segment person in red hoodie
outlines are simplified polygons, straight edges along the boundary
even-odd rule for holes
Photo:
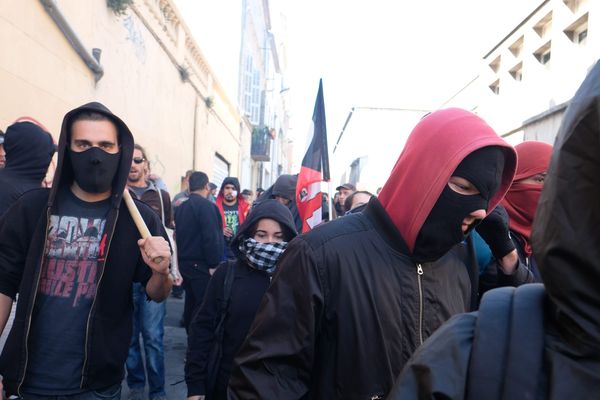
[[[240,185],[239,180],[235,177],[226,177],[223,181],[218,195],[216,201],[216,205],[220,211],[223,222],[223,230],[225,246],[223,256],[223,260],[235,260],[236,258],[229,246],[232,239],[236,234],[239,226],[244,222],[250,207],[240,192]]]
[[[325,224],[293,240],[280,260],[278,270],[263,300],[249,333],[237,356],[235,368],[228,383],[230,399],[260,398],[265,399],[382,399],[389,393],[396,377],[415,349],[452,315],[476,308],[477,282],[467,260],[468,250],[464,240],[470,232],[500,201],[510,186],[515,172],[516,160],[514,149],[505,142],[478,116],[462,109],[447,109],[434,112],[422,119],[413,130],[379,197],[372,197],[364,211]]]

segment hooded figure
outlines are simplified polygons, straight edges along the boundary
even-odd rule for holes
[[[32,122],[17,122],[7,128],[4,138],[4,148],[6,152],[6,165],[4,169],[0,169],[0,216],[25,192],[32,189],[40,188],[55,150],[53,140],[50,134]]]
[[[300,217],[296,203],[296,186],[298,175],[293,175],[285,174],[279,176],[273,185],[265,191],[264,191],[260,198],[257,199],[255,203],[257,204],[267,199],[278,199],[283,204],[287,206],[291,213],[294,219],[296,229],[299,233],[302,228],[302,221]]]
[[[528,141],[520,144],[515,147],[518,157],[517,170],[514,181],[505,197],[502,204],[508,212],[510,229],[513,234],[513,238],[518,235],[524,255],[528,257],[532,255],[531,240],[531,231],[535,214],[544,183],[544,176],[548,168],[552,152],[552,146],[544,142]]]
[[[188,388],[188,397],[198,395],[206,395],[207,400],[226,399],[226,388],[233,365],[233,359],[247,334],[262,298],[270,283],[270,279],[276,268],[276,263],[285,249],[288,242],[297,235],[292,215],[286,207],[273,199],[262,202],[254,206],[231,243],[232,249],[236,256],[236,261],[222,264],[215,272],[208,286],[206,295],[203,303],[190,325],[188,353],[186,359],[186,381]],[[221,357],[211,366],[209,354],[215,345],[215,328],[223,313],[225,313],[223,337],[222,343],[216,344],[222,349]],[[228,300],[224,292],[225,282],[229,268],[233,274],[233,281]],[[216,382],[210,382],[209,374],[212,369],[216,370]],[[223,302],[228,305],[225,311],[221,309]]]
[[[230,248],[231,240],[236,233],[239,226],[243,224],[250,207],[241,193],[239,180],[235,177],[227,177],[223,181],[216,200],[216,204],[221,214],[223,230],[225,239],[225,245],[223,259],[234,259],[235,257]],[[230,189],[233,185],[233,190]]]
[[[466,248],[463,242],[470,229],[498,203],[508,188],[514,175],[516,160],[514,150],[493,132],[486,123],[474,114],[460,109],[448,109],[435,112],[425,118],[414,128],[379,198],[372,197],[364,212],[349,215],[318,227],[292,241],[281,260],[272,284],[265,295],[247,338],[236,359],[236,366],[229,382],[230,398],[332,399],[337,398],[384,398],[407,360],[419,345],[452,315],[470,310],[477,288],[465,263]]]
[[[4,300],[19,295],[14,324],[0,358],[0,371],[7,394],[26,398],[28,393],[59,396],[76,393],[99,392],[101,397],[112,398],[119,393],[132,330],[132,282],[145,284],[149,298],[160,300],[166,296],[170,287],[167,282],[169,255],[166,234],[158,217],[147,205],[135,202],[152,235],[161,234],[162,238],[148,237],[143,243],[161,243],[162,248],[137,245],[140,236],[122,197],[131,164],[134,140],[126,124],[100,103],[90,103],[68,112],[63,121],[58,148],[58,160],[52,188],[31,190],[14,203],[0,223],[0,305],[4,307]],[[160,272],[144,251],[155,251],[160,258]],[[50,157],[50,138],[45,139],[45,163]],[[40,161],[35,178],[40,180],[43,175]],[[76,125],[81,139],[71,141]],[[108,197],[98,201],[85,201],[95,195]]]
[[[424,399],[437,398],[460,399],[566,399],[596,399],[600,380],[600,254],[600,232],[597,225],[600,220],[600,141],[600,128],[598,122],[600,115],[600,64],[597,63],[573,98],[566,112],[559,131],[533,225],[533,247],[547,295],[533,310],[542,327],[516,324],[524,329],[515,329],[513,324],[496,322],[495,331],[509,346],[503,352],[505,359],[480,360],[488,369],[480,372],[473,365],[474,344],[486,339],[476,335],[482,312],[459,315],[452,319],[417,351],[402,373],[389,399]],[[526,368],[511,358],[520,357],[535,368]],[[531,308],[532,301],[522,302],[514,310]],[[502,289],[489,291],[482,301],[498,292]],[[516,291],[533,288],[533,285],[524,285]],[[490,383],[477,386],[477,379]],[[471,389],[475,387],[480,391],[476,396]],[[513,352],[516,347],[522,348],[519,352]]]

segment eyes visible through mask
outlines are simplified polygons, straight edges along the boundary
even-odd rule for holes
[[[254,240],[260,243],[268,243],[281,242],[285,241],[284,235],[280,223],[270,218],[264,218],[258,221],[254,235],[252,236]]]
[[[448,185],[453,191],[462,195],[476,195],[481,193],[475,186],[475,185],[468,180],[464,178],[456,176],[451,176],[448,182]]]

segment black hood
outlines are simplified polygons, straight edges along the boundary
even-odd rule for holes
[[[235,177],[226,177],[223,181],[220,188],[219,195],[222,196],[225,185],[229,184],[233,184],[235,186],[237,193],[238,191],[238,195],[241,193],[239,180]]]
[[[297,175],[280,175],[277,179],[272,188],[272,196],[279,196],[289,200],[294,201],[296,196]]]
[[[260,219],[269,218],[279,222],[282,227],[285,231],[290,240],[297,235],[297,233],[292,215],[288,208],[276,200],[269,199],[257,204],[252,208],[243,224],[240,226],[236,235],[233,239],[230,245],[232,250],[238,257],[242,257],[242,255],[238,248],[241,241],[242,241],[249,237],[251,233],[250,230]]]
[[[54,200],[59,187],[63,185],[70,185],[73,180],[73,170],[66,151],[68,147],[70,131],[73,119],[78,114],[86,111],[99,113],[105,115],[116,125],[118,133],[118,139],[121,155],[118,169],[112,185],[112,207],[119,208],[121,198],[125,188],[132,161],[134,142],[133,136],[126,124],[118,117],[111,112],[107,107],[100,103],[96,102],[92,102],[74,109],[67,113],[64,118],[62,124],[58,147],[58,160],[51,193],[49,199],[49,205],[52,206]]]
[[[41,182],[45,176],[55,150],[51,135],[35,124],[31,122],[17,122],[8,127],[5,135],[4,148],[6,152],[6,162],[5,171],[9,171],[14,175],[23,179]]]
[[[569,337],[569,342],[576,344],[580,350],[599,354],[600,346],[600,230],[598,225],[600,221],[600,63],[597,63],[577,91],[565,113],[558,135],[534,222],[532,236],[533,250],[547,291],[558,312],[556,318]]]

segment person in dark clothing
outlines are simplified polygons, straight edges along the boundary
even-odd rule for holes
[[[526,141],[515,147],[518,157],[517,171],[514,182],[503,200],[502,204],[507,211],[509,218],[510,233],[519,255],[521,262],[527,265],[534,277],[535,282],[541,282],[541,277],[534,258],[530,240],[532,225],[546,175],[552,152],[552,146],[546,143],[534,141]]]
[[[290,240],[297,235],[293,219],[288,209],[275,200],[266,200],[254,206],[232,242],[232,249],[238,259],[234,262],[221,264],[211,279],[202,305],[192,321],[188,338],[188,349],[186,361],[186,381],[188,388],[188,399],[198,400],[205,395],[206,399],[225,400],[227,384],[233,365],[233,359],[246,336],[262,298],[270,283],[271,278],[276,268],[276,262]],[[211,367],[218,369],[214,392],[210,391],[211,384],[207,380],[208,361],[211,350],[215,345],[215,328],[221,316],[221,305],[226,300],[228,308],[225,312],[222,354],[217,365]],[[224,299],[224,283],[229,268],[233,268],[234,277],[229,299]]]
[[[278,201],[289,209],[293,217],[297,231],[300,232],[302,228],[302,221],[300,217],[296,203],[296,193],[297,175],[289,175],[285,174],[279,176],[273,185],[263,192],[263,193],[259,199],[258,197],[255,203],[257,204],[268,199],[274,199]]]
[[[544,286],[542,299],[524,298],[519,304],[514,298],[513,313],[532,307],[529,314],[523,316],[526,320],[538,317],[539,326],[527,323],[515,325],[512,319],[507,321],[484,313],[484,307],[480,312],[457,315],[450,320],[415,353],[402,372],[389,398],[399,399],[588,399],[597,398],[600,384],[600,278],[600,191],[600,157],[600,128],[597,122],[600,117],[600,63],[596,63],[568,106],[559,130],[533,225],[532,245]],[[487,338],[477,334],[482,318],[495,318],[495,332],[499,338]],[[481,354],[484,341],[496,349],[502,340],[505,344],[501,356],[493,359],[481,359],[474,354]],[[488,292],[483,301],[504,292],[506,287]],[[515,296],[526,289],[531,290],[540,285],[525,285],[515,290]]]
[[[224,180],[216,200],[216,204],[221,214],[224,239],[223,260],[229,259],[231,260],[236,259],[230,248],[231,239],[236,235],[238,227],[243,223],[249,210],[250,206],[241,194],[239,180],[235,177],[227,177]]]
[[[483,269],[480,279],[480,295],[493,288],[525,283],[542,282],[531,248],[530,241],[531,228],[552,150],[552,146],[542,142],[529,141],[520,144],[515,147],[518,157],[517,171],[514,182],[502,202],[476,229],[481,236],[473,234],[473,239],[478,255],[482,254],[483,258],[479,262],[483,263]],[[497,260],[510,252],[518,257],[519,263],[518,274],[519,278],[505,276],[497,265]],[[490,239],[486,244],[483,238],[486,234],[509,239],[498,242]],[[496,235],[498,231],[504,232],[501,236]]]
[[[184,317],[184,325],[187,331],[194,312],[201,303],[212,272],[220,264],[224,245],[221,216],[217,207],[207,199],[209,191],[208,178],[205,173],[196,171],[192,173],[189,179],[189,185],[190,195],[188,200],[180,205],[175,211],[176,231],[176,240],[180,265],[180,271],[183,276],[183,285],[185,292]]]
[[[349,215],[318,227],[292,241],[279,263],[278,271],[265,295],[249,333],[236,358],[236,365],[229,381],[230,399],[340,399],[355,398],[378,399],[386,396],[403,366],[417,347],[452,315],[470,310],[477,291],[477,283],[466,264],[466,247],[463,241],[471,230],[500,200],[508,189],[514,175],[516,160],[514,149],[505,142],[479,117],[465,110],[447,109],[434,112],[422,119],[412,133],[378,199],[373,196],[364,212]]]
[[[371,197],[373,197],[373,194],[367,191],[356,191],[347,196],[345,201],[344,208],[346,210],[346,214],[350,213],[354,213],[361,212],[365,209]]]
[[[133,328],[128,357],[126,363],[127,377],[126,381],[129,388],[129,400],[143,400],[147,380],[148,386],[148,396],[150,400],[158,400],[166,398],[165,385],[165,367],[163,338],[164,334],[164,321],[166,314],[166,302],[159,303],[147,301],[143,284],[135,282],[133,286],[133,295],[134,309]],[[165,228],[172,229],[173,223],[171,202],[168,192],[158,188],[154,181],[150,180],[148,159],[145,149],[140,145],[135,143],[132,162],[127,181],[127,189],[132,192],[132,196],[148,204],[159,216]],[[171,271],[174,285],[181,285],[181,279],[176,262],[171,262]],[[145,353],[142,357],[142,348]]]
[[[32,189],[40,188],[55,150],[53,140],[50,134],[32,122],[18,122],[8,127],[4,139],[4,148],[6,152],[6,167],[0,170],[0,216],[25,192]]]
[[[96,396],[109,399],[120,398],[120,390],[132,327],[132,282],[142,282],[150,299],[161,301],[167,297],[172,285],[169,276],[170,248],[158,216],[146,204],[135,202],[152,236],[142,240],[122,197],[133,154],[133,137],[124,122],[99,103],[89,103],[65,114],[60,135],[58,162],[52,188],[29,191],[13,204],[0,221],[0,330],[4,328],[12,300],[19,293],[15,321],[0,358],[0,369],[6,394],[27,398],[65,397],[72,400],[87,399]]]

